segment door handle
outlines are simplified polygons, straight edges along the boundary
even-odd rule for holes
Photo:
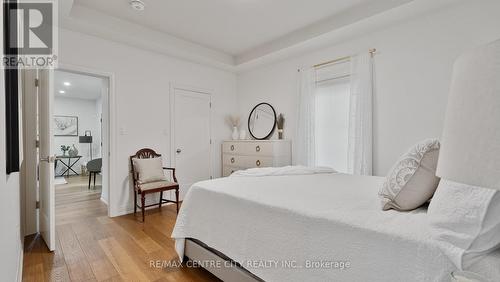
[[[183,151],[181,149],[177,149],[176,152],[178,154],[179,154]]]
[[[55,154],[54,156],[42,157],[39,158],[40,162],[54,163],[56,159],[56,158]]]

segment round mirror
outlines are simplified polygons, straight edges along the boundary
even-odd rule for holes
[[[276,126],[276,113],[274,109],[270,104],[266,103],[260,103],[254,107],[249,116],[248,123],[248,128],[249,132],[254,139],[261,140],[268,139],[272,134]]]

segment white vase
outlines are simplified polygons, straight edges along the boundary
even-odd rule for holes
[[[246,131],[245,129],[241,129],[239,135],[239,139],[241,140],[245,140],[246,138]]]
[[[70,157],[74,157],[78,156],[78,152],[79,153],[77,148],[76,148],[74,144],[73,143],[72,148],[69,149],[69,153],[68,151]]]
[[[239,136],[238,128],[235,126],[233,127],[232,138],[234,140],[238,140]]]

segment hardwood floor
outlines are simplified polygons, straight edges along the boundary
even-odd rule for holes
[[[67,184],[56,186],[56,252],[49,252],[43,240],[38,236],[30,236],[25,239],[25,245],[23,269],[23,281],[219,281],[217,278],[202,268],[192,268],[175,266],[178,260],[174,247],[174,241],[170,237],[176,218],[175,206],[171,205],[147,211],[146,223],[140,222],[140,216],[129,215],[113,218],[107,218],[107,207],[100,199],[100,185],[94,190],[87,190],[88,178],[84,177],[70,177]],[[173,266],[157,268],[149,266],[158,261],[165,266],[171,261]]]

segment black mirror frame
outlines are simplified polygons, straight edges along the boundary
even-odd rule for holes
[[[273,106],[268,103],[264,102],[257,104],[252,110],[249,115],[248,120],[248,130],[250,135],[256,140],[265,140],[269,139],[274,132],[275,131],[277,118],[276,112]],[[258,138],[254,136],[250,128],[250,121],[252,114],[255,110],[258,107],[262,105],[267,105],[272,109],[274,117],[274,123],[272,128],[268,135],[262,138]]]

